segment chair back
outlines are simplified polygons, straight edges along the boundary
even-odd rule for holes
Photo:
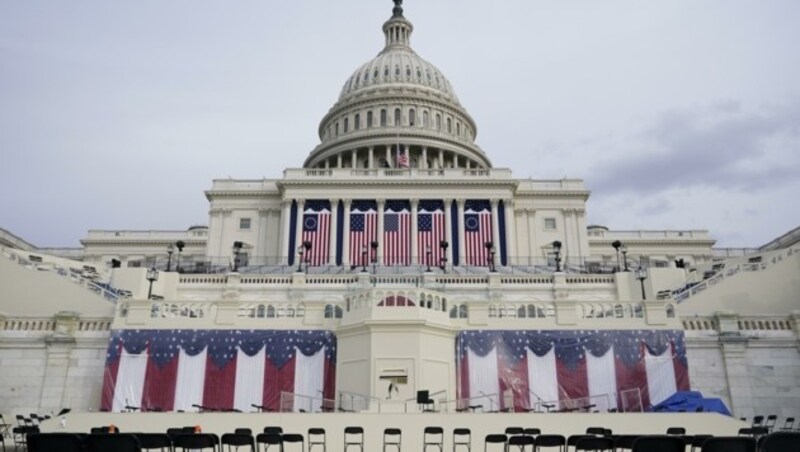
[[[756,452],[756,443],[755,439],[747,437],[711,437],[705,441],[702,447],[702,452]]]
[[[142,450],[138,439],[135,435],[129,434],[114,434],[102,433],[100,434],[92,434],[84,438],[85,447],[87,452],[139,452]]]
[[[535,442],[536,448],[543,447],[562,447],[566,445],[566,439],[563,435],[551,434],[544,434],[536,437]]]
[[[227,433],[222,435],[220,442],[222,446],[233,446],[237,447],[246,446],[250,446],[251,450],[254,450],[255,446],[254,441],[252,434],[242,433]]]
[[[602,427],[588,427],[586,430],[586,434],[589,435],[596,435],[601,436],[605,435],[606,429]]]
[[[686,429],[682,427],[669,427],[666,432],[667,435],[685,435],[686,433]]]
[[[505,430],[505,434],[510,436],[511,435],[522,435],[524,431],[525,430],[521,427],[507,427]]]
[[[760,452],[789,452],[800,451],[800,432],[777,432],[766,436],[761,444]]]
[[[614,451],[614,440],[606,437],[585,437],[580,439],[579,439],[575,445],[575,451],[585,450],[590,451]]]
[[[764,418],[764,416],[760,415],[758,415],[753,417],[752,426],[758,426],[762,425]]]
[[[618,435],[615,439],[615,446],[619,451],[619,449],[626,450],[632,450],[634,442],[642,435]]]
[[[137,433],[136,436],[139,441],[142,450],[151,450],[155,449],[166,450],[168,451],[172,449],[172,441],[169,435],[160,433]]]
[[[305,442],[305,438],[302,434],[292,433],[285,433],[282,437],[282,442],[285,443],[303,443]]]
[[[238,434],[251,435],[252,437],[252,429],[248,428],[236,428],[234,431],[234,433]]]
[[[282,445],[282,434],[276,433],[259,433],[256,437],[257,444],[272,445]]]
[[[684,452],[686,446],[682,437],[654,435],[655,436],[643,436],[636,439],[633,444],[632,451],[635,452]]]
[[[60,433],[30,433],[27,439],[27,452],[51,452],[55,451],[62,452],[84,452],[84,446],[82,438],[78,434]]]
[[[784,425],[781,429],[785,431],[789,431],[793,430],[794,426],[795,418],[793,417],[788,417],[785,421]]]
[[[263,428],[263,433],[270,434],[283,434],[283,430],[282,427],[276,426],[267,426]]]
[[[541,430],[538,428],[525,428],[522,433],[522,434],[530,436],[534,436],[539,435],[541,434]]]
[[[512,436],[512,437],[508,438],[507,445],[510,446],[516,446],[523,450],[527,446],[531,446],[532,449],[535,444],[535,439],[531,436],[522,435]]]
[[[188,434],[190,433],[178,434],[173,439],[173,445],[176,451],[180,448],[181,450],[198,449],[200,450],[208,448],[215,450],[218,442],[212,434],[196,433]]]

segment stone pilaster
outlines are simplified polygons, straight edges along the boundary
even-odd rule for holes
[[[57,410],[66,406],[65,394],[72,350],[75,348],[76,342],[74,335],[79,319],[78,313],[61,311],[57,313],[54,317],[56,323],[55,332],[45,338],[46,350],[46,356],[45,367],[38,407],[39,411],[47,412]]]
[[[726,377],[729,394],[730,408],[735,416],[753,416],[752,382],[749,376],[747,358],[748,338],[740,334],[738,326],[738,313],[720,311],[715,314],[715,320],[718,330]]]

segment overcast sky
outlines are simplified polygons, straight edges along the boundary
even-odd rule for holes
[[[478,126],[477,141],[497,167],[511,167],[518,178],[582,178],[592,193],[588,206],[588,221],[615,229],[708,229],[721,246],[758,246],[800,224],[800,100],[800,4],[797,0],[541,1],[406,0],[405,15],[416,27],[411,41],[416,52],[442,70]],[[318,122],[334,103],[345,80],[359,65],[377,55],[383,44],[381,25],[392,14],[390,0],[205,1],[0,0],[0,225],[39,246],[76,246],[88,229],[180,229],[207,222],[208,205],[203,194],[214,178],[279,178],[286,167],[299,167],[318,141]]]

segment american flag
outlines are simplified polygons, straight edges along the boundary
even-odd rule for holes
[[[329,261],[330,227],[331,216],[330,205],[330,201],[326,200],[310,200],[305,202],[305,209],[303,220],[302,243],[310,242],[312,246],[309,251],[304,251],[304,255],[303,260],[313,266],[326,265]]]
[[[484,243],[493,241],[491,208],[488,200],[467,200],[465,206],[464,220],[466,265],[479,266],[489,266],[490,254]],[[499,244],[494,244],[495,250],[499,250]]]
[[[397,168],[409,168],[409,160],[407,154],[398,148],[397,154],[396,161]]]
[[[442,262],[442,250],[440,246],[441,241],[445,239],[445,215],[443,202],[438,200],[423,200],[419,202],[417,222],[418,222],[418,236],[417,240],[419,261],[422,265],[439,266]],[[429,262],[427,252],[429,246],[431,253]]]
[[[410,226],[411,218],[409,201],[395,200],[388,200],[386,204],[384,212],[384,237],[383,252],[385,265],[401,265],[405,266],[410,265]]]
[[[350,242],[349,251],[350,260],[351,264],[357,266],[370,264],[376,257],[371,248],[371,242],[377,240],[377,203],[373,200],[354,200],[351,205],[349,238]],[[363,246],[368,251],[366,261],[362,254]]]

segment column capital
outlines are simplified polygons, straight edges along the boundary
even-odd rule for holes
[[[499,199],[495,198],[491,198],[493,199],[490,199],[490,204],[493,210],[498,208],[499,204]]]
[[[342,201],[345,208],[349,209],[352,203],[352,199],[343,199]]]
[[[412,209],[416,209],[416,208],[418,205],[420,200],[417,198],[411,198],[410,200],[410,204],[412,208]]]
[[[340,200],[337,198],[332,198],[328,200],[331,202],[331,207],[332,209],[335,204],[338,208],[338,204]]]
[[[376,201],[379,207],[383,207],[385,204],[386,200],[383,198],[377,198]]]
[[[463,198],[457,198],[456,201],[458,205],[459,208],[463,209],[465,205],[466,200]]]
[[[291,199],[283,199],[282,198],[281,203],[282,208],[287,208],[291,206],[293,200]]]

